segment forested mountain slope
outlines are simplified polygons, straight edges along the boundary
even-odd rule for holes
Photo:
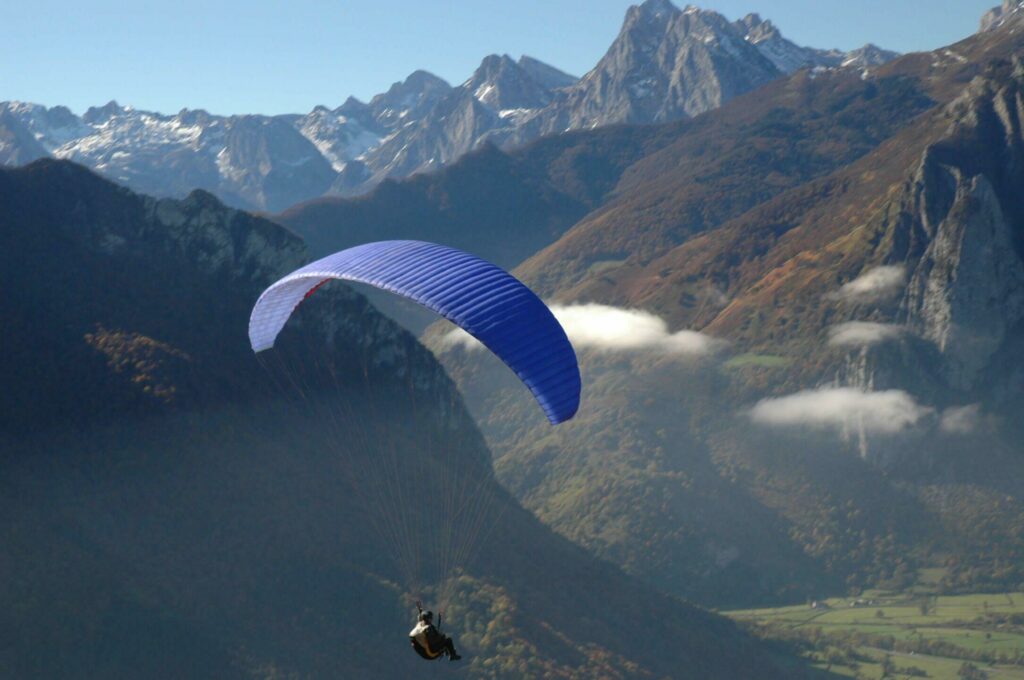
[[[541,431],[511,391],[493,391],[508,378],[482,354],[452,343],[446,328],[433,329],[429,338],[457,379],[495,454],[499,478],[547,523],[579,543],[674,592],[720,604],[806,597],[876,584],[907,585],[921,566],[944,566],[947,589],[1016,587],[1021,580],[1024,479],[1015,410],[1022,394],[1019,364],[1020,221],[1015,188],[1019,183],[1020,22],[1013,20],[948,48],[900,58],[864,80],[840,74],[799,73],[692,121],[676,140],[627,168],[607,201],[516,271],[560,305],[591,303],[643,311],[662,321],[645,344],[627,346],[602,334],[608,308],[569,307],[559,312],[578,328],[586,398],[576,422],[554,434]]]
[[[9,677],[408,677],[426,667],[406,646],[413,593],[391,556],[394,546],[365,501],[387,483],[399,483],[426,518],[445,513],[437,487],[417,488],[442,463],[460,471],[476,498],[486,498],[493,528],[452,584],[448,624],[466,655],[462,672],[472,677],[557,676],[791,677],[766,650],[721,618],[657,593],[549,532],[495,485],[486,448],[446,376],[426,350],[341,285],[307,302],[264,366],[251,355],[245,332],[249,308],[262,287],[307,257],[300,241],[273,223],[228,209],[205,193],[181,201],[149,199],[122,189],[73,164],[48,160],[0,173],[0,268],[6,324],[0,370],[5,388],[0,434],[2,520],[0,669]],[[292,358],[292,377],[311,398],[294,400],[271,380],[271,357]],[[408,547],[426,556],[434,549],[426,536],[408,535]],[[405,474],[385,477],[378,460],[389,453]],[[332,372],[312,360],[311,347],[324,347]],[[343,436],[328,424],[340,416]]]

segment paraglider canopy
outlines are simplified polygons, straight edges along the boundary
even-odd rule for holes
[[[529,288],[503,269],[465,252],[437,244],[418,241],[398,240],[369,243],[335,253],[294,271],[264,290],[251,313],[248,336],[256,353],[270,348],[296,307],[326,281],[337,279],[361,282],[409,298],[445,317],[479,340],[512,369],[532,393],[553,425],[574,417],[579,405],[581,382],[575,353],[562,327],[541,300]]]

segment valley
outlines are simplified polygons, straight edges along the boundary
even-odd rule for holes
[[[916,677],[955,680],[961,678],[1024,678],[1024,659],[1020,656],[1024,643],[1024,595],[1016,592],[953,596],[936,595],[933,580],[905,591],[868,590],[851,597],[817,600],[803,605],[769,609],[728,611],[727,615],[768,639],[778,640],[799,649],[820,668],[841,677],[861,678]],[[934,570],[926,575],[935,578]]]
[[[792,43],[770,19],[651,0],[628,8],[618,34],[592,69],[577,77],[529,56],[490,55],[458,86],[420,69],[374,97],[292,115],[219,115],[186,107],[173,116],[112,103],[83,112],[10,100],[0,106],[0,312],[6,323],[0,354],[0,674],[12,677],[404,677],[446,674],[449,661],[426,667],[407,647],[418,599],[437,610],[465,656],[454,672],[472,678],[1024,678],[1024,256],[1024,3],[1009,0],[983,15],[979,31],[928,52],[822,49]],[[256,342],[254,305],[276,281],[286,293],[269,306],[284,329]],[[281,279],[325,255],[383,240],[428,241],[446,246],[390,245]]]

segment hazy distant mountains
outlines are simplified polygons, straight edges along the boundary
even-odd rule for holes
[[[19,165],[47,155],[76,161],[136,190],[160,196],[182,196],[200,187],[239,207],[275,211],[324,194],[355,195],[368,191],[386,177],[400,177],[440,167],[489,141],[501,146],[519,145],[548,134],[613,124],[663,122],[696,115],[801,67],[864,68],[883,63],[896,55],[870,45],[851,53],[800,47],[785,38],[772,23],[754,15],[732,23],[720,14],[690,6],[682,11],[667,0],[649,0],[628,10],[621,32],[596,66],[580,80],[530,57],[488,56],[467,81],[455,87],[422,70],[365,103],[351,98],[335,109],[319,106],[306,115],[213,115],[202,110],[184,109],[174,116],[139,110],[112,102],[77,116],[66,108],[11,102],[0,103],[0,164]]]

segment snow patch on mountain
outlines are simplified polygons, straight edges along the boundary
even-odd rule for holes
[[[367,127],[366,123],[344,114],[341,109],[330,110],[321,106],[315,108],[312,112],[298,118],[295,124],[300,133],[309,140],[331,164],[335,171],[341,172],[350,160],[362,158],[371,149],[380,145],[385,136],[379,130]]]

